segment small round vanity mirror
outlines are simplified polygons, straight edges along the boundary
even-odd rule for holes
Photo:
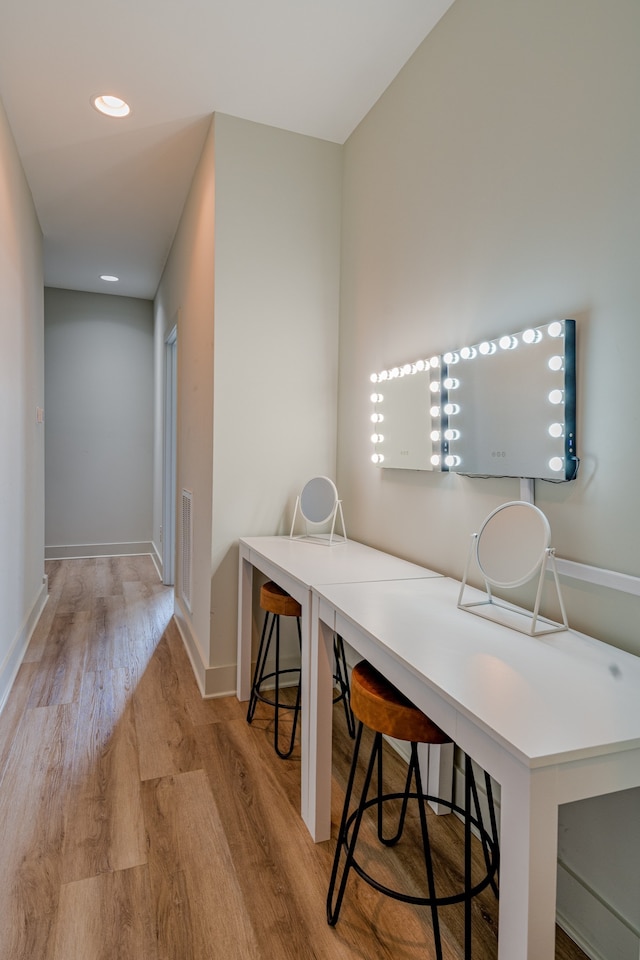
[[[304,518],[311,523],[325,523],[333,517],[338,499],[337,488],[331,479],[323,476],[317,476],[308,481],[305,485],[300,496],[300,510]]]
[[[501,505],[486,518],[478,534],[476,553],[478,565],[487,582],[496,587],[515,587],[523,585],[537,574],[545,557],[545,552],[550,545],[551,533],[547,518],[536,505],[523,501],[513,501]]]

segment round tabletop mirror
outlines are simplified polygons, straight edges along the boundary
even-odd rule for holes
[[[313,478],[306,483],[300,495],[300,510],[304,518],[310,523],[324,523],[333,517],[338,499],[337,488],[331,479],[323,476]]]
[[[502,505],[492,512],[485,520],[478,535],[476,551],[478,565],[487,582],[495,587],[517,587],[529,581],[539,570],[552,537],[547,517],[533,504],[523,501],[514,501]]]

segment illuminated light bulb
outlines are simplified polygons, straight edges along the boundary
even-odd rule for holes
[[[525,331],[522,335],[522,339],[524,343],[529,344],[538,343],[541,339],[542,335],[540,331],[530,328]]]
[[[440,383],[437,381],[432,381],[429,386],[430,391],[433,393],[439,392],[440,388]]]
[[[492,354],[496,352],[496,347],[495,343],[487,341],[483,341],[479,346],[478,350],[481,355],[486,356]]]
[[[371,442],[375,444],[382,443],[384,440],[384,435],[375,433],[371,435]]]
[[[375,404],[376,403],[378,403],[382,402],[384,398],[382,394],[378,393],[372,393],[370,397],[371,402]]]
[[[370,382],[373,383],[377,383],[379,379],[378,374],[373,372],[370,376]]]
[[[517,345],[518,342],[515,336],[506,335],[501,337],[499,341],[499,345],[501,349],[506,350],[514,349]]]
[[[556,338],[561,336],[563,331],[562,325],[559,321],[555,321],[550,323],[548,327],[548,333],[552,338]]]
[[[460,384],[459,380],[455,378],[446,378],[444,382],[444,387],[448,390],[453,390],[458,388]]]
[[[378,377],[378,381],[384,381],[388,379],[389,377],[389,373],[387,370],[383,370],[379,375]]]
[[[452,403],[447,403],[444,408],[444,411],[447,416],[458,414],[460,411],[460,405]]]
[[[472,359],[476,357],[477,353],[476,349],[473,347],[463,347],[460,352],[460,357],[464,360]]]
[[[555,389],[550,392],[548,398],[551,403],[555,405],[559,404],[563,402],[563,390]]]
[[[456,455],[447,455],[445,458],[445,466],[451,467],[460,465],[461,461],[460,457]]]
[[[550,370],[554,371],[558,371],[562,369],[563,363],[563,359],[560,355],[555,355],[550,358],[548,362],[548,366]]]
[[[560,457],[552,457],[549,461],[549,466],[552,471],[558,472],[562,470],[564,465],[564,460]]]
[[[421,359],[416,362],[415,366],[418,372],[423,372],[425,368],[425,361]]]
[[[437,430],[433,430],[430,435],[430,438],[432,442],[438,442],[440,439],[440,432]]]
[[[440,407],[438,406],[432,406],[430,409],[430,416],[434,419],[439,418],[440,416]]]
[[[402,366],[402,373],[405,375],[410,375],[412,371],[412,367],[410,363],[408,363]]]
[[[434,356],[430,358],[429,363],[430,367],[435,369],[440,367],[440,360],[439,356]]]
[[[433,456],[432,454],[430,461],[433,466],[439,466],[440,464],[440,456],[435,454]]]
[[[445,439],[449,441],[456,440],[460,438],[460,431],[456,429],[447,429],[444,434]]]
[[[381,422],[385,419],[384,418],[383,414],[379,413],[373,413],[370,418],[372,423],[377,423]]]
[[[383,462],[385,457],[381,454],[376,453],[372,455],[371,460],[374,464],[379,464]]]
[[[563,426],[560,422],[555,422],[550,425],[548,429],[549,435],[554,438],[560,438],[563,434]]]
[[[400,371],[398,367],[394,367],[389,371],[389,375],[391,379],[396,378],[400,375]]]
[[[128,116],[131,111],[130,106],[121,98],[111,95],[102,95],[92,98],[91,102],[95,109],[108,116],[119,118]]]
[[[459,360],[459,355],[455,352],[448,352],[443,357],[444,361],[447,365],[456,364]]]

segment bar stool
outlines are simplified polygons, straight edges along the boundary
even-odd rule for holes
[[[280,665],[280,616],[296,617],[299,649],[301,649],[301,630],[300,626],[301,606],[296,600],[274,582],[269,581],[262,586],[260,592],[260,608],[265,611],[265,615],[253,679],[247,715],[247,723],[252,723],[258,701],[271,705],[274,709],[274,747],[278,756],[284,759],[288,758],[293,751],[300,709],[300,667],[282,669]],[[279,732],[280,710],[293,710],[293,722],[291,734],[287,745],[281,750]],[[282,701],[280,695],[280,680],[287,675],[297,677],[297,689],[294,703]],[[275,657],[274,668],[270,673],[265,670],[275,628]],[[263,691],[263,685],[273,679],[275,687],[273,697]]]
[[[430,907],[437,960],[443,959],[438,907],[464,902],[465,960],[471,960],[471,900],[490,884],[497,895],[496,875],[499,863],[497,832],[490,778],[486,775],[487,793],[491,823],[491,833],[484,827],[471,760],[465,755],[465,799],[463,808],[450,801],[428,795],[423,792],[417,749],[418,743],[439,744],[451,743],[451,739],[365,660],[353,668],[351,679],[351,706],[358,723],[353,759],[345,799],[327,898],[327,920],[332,927],[337,922],[351,869],[380,893],[398,900]],[[377,839],[387,847],[394,846],[402,837],[409,800],[417,800],[426,875],[426,896],[417,896],[390,888],[368,873],[355,858],[356,847],[364,813],[368,808],[377,807]],[[462,890],[449,895],[438,895],[429,835],[426,801],[435,801],[464,817],[464,885]],[[406,783],[402,793],[383,793],[382,760],[382,735],[411,742],[411,753]],[[354,811],[350,812],[351,801],[364,725],[375,732],[374,739],[360,798]],[[471,826],[476,828],[482,842],[485,868],[482,877],[473,881],[471,869]],[[383,807],[389,801],[402,801],[396,832],[387,838],[383,828]],[[368,799],[373,773],[377,767],[377,790],[372,798]],[[475,813],[471,812],[472,799]]]
[[[300,667],[281,669],[280,664],[280,616],[296,617],[299,647],[301,647],[300,604],[278,585],[270,581],[262,586],[260,593],[260,606],[265,614],[247,713],[247,722],[252,723],[258,700],[274,707],[274,747],[279,757],[287,759],[293,751],[300,709]],[[339,635],[335,633],[333,642],[334,660],[334,680],[338,688],[334,703],[343,702],[348,733],[352,740],[355,736],[355,722],[350,704],[350,688],[343,641]],[[291,735],[288,745],[282,751],[279,741],[279,710],[294,710],[294,715]],[[284,674],[297,675],[297,689],[295,703],[280,701],[280,679]],[[275,628],[275,662],[273,671],[265,674],[265,669]],[[269,680],[275,680],[275,691],[273,697],[264,693],[262,687]]]

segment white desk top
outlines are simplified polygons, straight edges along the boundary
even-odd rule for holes
[[[442,577],[436,572],[377,550],[355,541],[348,540],[331,545],[286,537],[245,537],[240,539],[241,548],[248,549],[277,568],[285,575],[310,588],[316,584]]]
[[[571,631],[534,638],[456,608],[459,583],[448,578],[324,585],[314,591],[373,642],[381,645],[415,675],[525,763],[531,768],[640,747],[640,659],[602,642]]]

